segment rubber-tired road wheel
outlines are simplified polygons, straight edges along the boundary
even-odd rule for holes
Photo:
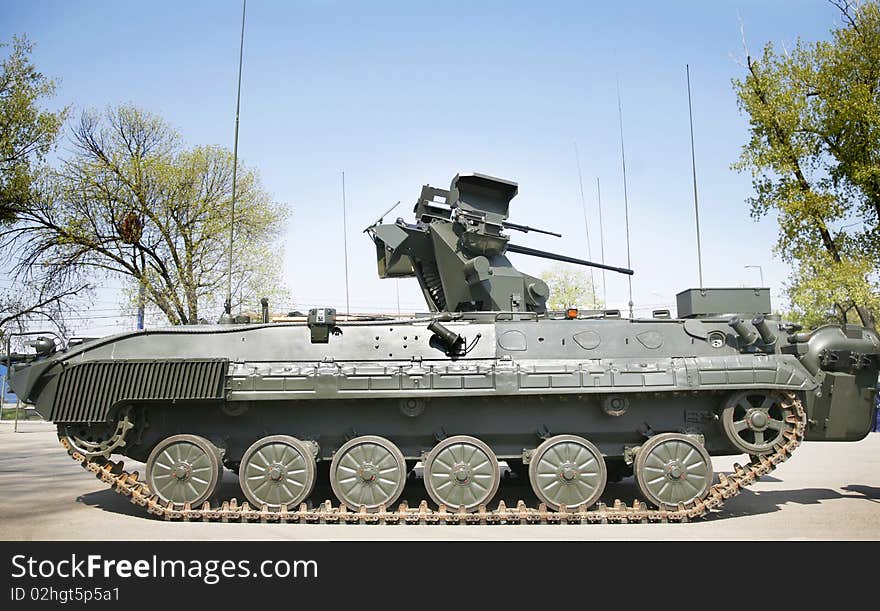
[[[542,442],[532,455],[529,467],[529,478],[534,492],[539,499],[553,509],[559,509],[563,504],[569,509],[582,506],[586,508],[594,504],[601,496],[607,482],[607,470],[602,454],[595,445],[581,437],[573,435],[557,435]]]
[[[316,469],[314,457],[308,446],[298,439],[285,435],[271,435],[258,440],[245,451],[239,469],[239,481],[243,494],[253,506],[260,508],[264,505],[271,509],[278,509],[285,505],[292,507],[301,503],[312,493],[316,479]]]
[[[496,494],[500,481],[500,471],[496,455],[485,443],[471,436],[460,435],[447,438],[436,445],[426,457],[424,467],[424,481],[428,494],[438,504],[456,511],[462,507],[467,511],[474,511],[481,505],[487,504]]]
[[[213,496],[221,480],[222,468],[219,450],[205,438],[196,435],[182,434],[169,437],[161,441],[149,455],[146,465],[146,478],[148,487],[164,501],[170,501],[176,504],[189,504],[194,507],[201,504]]]
[[[330,482],[335,496],[351,510],[357,510],[363,506],[368,511],[377,511],[383,504],[386,508],[400,497],[406,482],[407,469],[405,460],[401,452],[394,443],[384,438],[376,436],[362,436],[349,440],[334,454],[330,469]]]
[[[637,452],[634,471],[639,488],[646,500],[661,508],[674,509],[680,504],[687,505],[706,496],[713,480],[714,475],[710,457],[702,445],[691,437],[676,433],[663,433],[650,438]]]

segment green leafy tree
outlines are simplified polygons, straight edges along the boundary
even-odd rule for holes
[[[550,293],[547,304],[549,310],[563,310],[570,307],[585,309],[600,309],[604,307],[604,303],[597,296],[596,291],[589,273],[567,265],[558,265],[540,274],[540,278],[549,285]]]
[[[228,150],[214,146],[184,147],[178,133],[160,117],[127,104],[99,114],[84,112],[71,134],[72,153],[53,174],[41,182],[34,204],[22,214],[8,240],[18,245],[21,259],[19,271],[61,274],[79,273],[118,276],[130,279],[132,306],[139,298],[173,324],[189,324],[219,313],[226,294],[232,184],[233,156]],[[255,172],[239,165],[237,176],[233,257],[233,308],[254,307],[264,295],[274,300],[284,296],[278,252],[287,209],[266,194]]]
[[[11,44],[0,42],[0,48],[8,51],[0,64],[0,230],[14,222],[17,214],[29,207],[33,199],[33,188],[45,172],[45,158],[55,148],[60,129],[68,113],[68,108],[53,113],[40,107],[55,94],[56,82],[42,75],[29,59],[34,45],[24,37],[15,37]],[[64,315],[68,301],[89,288],[85,283],[69,283],[61,276],[35,278],[21,278],[13,286],[0,288],[0,341],[9,329],[20,331],[30,322],[36,320],[53,325],[64,332]],[[0,252],[0,268],[7,270],[14,265],[16,255],[3,248]]]
[[[56,83],[39,72],[29,59],[34,46],[24,37],[15,37],[8,54],[0,64],[0,224],[14,221],[16,211],[27,205],[34,176],[47,154],[54,148],[60,128],[67,114],[67,108],[55,113],[40,109],[40,103],[54,95]],[[0,48],[10,47],[9,43],[0,43]]]
[[[755,194],[749,201],[754,218],[775,212],[779,222],[778,254],[794,267],[794,275],[787,287],[793,314],[806,324],[859,319],[865,326],[876,328],[876,314],[880,305],[880,73],[880,6],[875,2],[857,4],[842,0],[833,3],[841,10],[842,25],[831,32],[831,40],[815,42],[798,41],[794,48],[778,52],[772,44],[765,45],[761,58],[747,57],[745,78],[733,80],[740,108],[750,120],[750,137],[735,168],[751,172]]]

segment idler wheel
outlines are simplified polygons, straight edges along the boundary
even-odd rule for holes
[[[500,471],[496,455],[485,443],[471,436],[460,435],[447,438],[436,445],[426,457],[424,467],[424,481],[429,496],[438,504],[454,510],[464,507],[465,511],[474,511],[481,505],[488,504],[497,492],[500,481]]]
[[[239,481],[243,494],[253,506],[260,508],[265,505],[272,509],[280,509],[284,504],[292,508],[305,500],[312,492],[316,479],[316,471],[315,458],[306,444],[296,438],[285,435],[273,435],[262,438],[251,445],[244,453],[239,469]]]
[[[678,433],[663,433],[650,438],[637,453],[634,470],[639,488],[646,499],[660,508],[676,509],[679,504],[687,505],[706,496],[712,483],[714,475],[710,458],[704,447],[692,438]]]
[[[548,439],[539,445],[532,456],[529,466],[529,478],[533,489],[537,497],[553,509],[558,509],[563,505],[570,509],[581,506],[585,508],[591,506],[600,498],[607,481],[607,469],[602,454],[595,445],[581,437],[573,435],[559,435]]]
[[[161,441],[151,452],[146,463],[146,476],[149,489],[163,500],[179,504],[189,503],[194,507],[201,504],[213,496],[221,479],[222,468],[219,450],[205,438],[195,435],[183,434],[169,437]]]
[[[404,456],[394,443],[382,437],[374,436],[362,436],[349,440],[334,454],[330,468],[330,483],[335,496],[350,509],[355,511],[363,506],[368,511],[376,511],[383,505],[388,507],[400,497],[406,482],[407,469]]]
[[[134,427],[130,408],[126,408],[118,414],[114,424],[107,423],[75,424],[58,424],[59,435],[65,437],[70,445],[83,456],[90,457],[102,456],[107,459],[119,448],[126,445],[126,438],[128,431]]]
[[[784,432],[787,427],[785,420],[786,410],[782,405],[782,397],[773,393],[754,391],[744,391],[731,396],[726,402],[722,414],[722,424],[730,442],[738,449],[750,455],[759,455],[773,453],[776,445],[784,441]]]

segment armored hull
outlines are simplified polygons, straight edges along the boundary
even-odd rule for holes
[[[417,275],[430,306],[457,304],[457,311],[437,307],[432,315],[405,319],[335,320],[333,310],[314,310],[307,321],[179,327],[121,334],[72,346],[12,368],[11,386],[47,419],[57,423],[62,442],[77,460],[141,504],[168,517],[221,518],[214,495],[224,467],[237,472],[248,507],[243,515],[237,504],[220,505],[230,515],[252,519],[317,519],[316,511],[382,515],[384,520],[407,520],[407,508],[389,514],[415,464],[421,463],[428,511],[446,516],[485,512],[501,485],[500,460],[529,482],[540,502],[539,515],[577,510],[586,521],[606,520],[608,509],[597,506],[607,481],[634,475],[646,503],[630,510],[650,519],[701,515],[788,456],[801,440],[849,441],[864,438],[873,423],[880,340],[873,331],[854,326],[827,326],[805,334],[770,316],[767,289],[700,290],[680,294],[678,318],[623,319],[616,311],[548,313],[538,279],[520,275],[475,235],[457,241],[457,256],[465,260],[465,284],[446,290],[449,256],[406,245],[407,231],[424,247],[435,223],[452,236],[469,230],[447,219],[373,227],[381,274]],[[747,453],[751,462],[731,478],[715,481],[710,456]],[[135,478],[109,459],[117,454],[148,463],[144,481]],[[328,478],[339,506],[320,505],[311,492],[318,478]],[[493,514],[501,521],[529,519],[529,507],[514,515],[502,507]],[[523,306],[510,311],[485,311],[488,302]],[[424,274],[433,255],[435,275]]]

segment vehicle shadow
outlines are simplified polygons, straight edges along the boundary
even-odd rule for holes
[[[80,495],[76,500],[79,503],[115,514],[150,519],[163,519],[157,516],[148,513],[147,509],[131,502],[129,497],[122,495],[109,487],[105,489]],[[233,473],[226,472],[218,490],[218,497],[226,499],[237,497],[241,504],[243,496],[240,490],[237,477]]]
[[[120,494],[109,488],[105,489],[80,495],[76,498],[76,502],[90,507],[94,507],[114,514],[135,517],[147,518],[148,519],[154,517],[147,513],[146,509],[130,502],[129,498]]]
[[[845,499],[880,503],[880,488],[861,485],[848,485],[843,488],[847,493],[825,488],[810,488],[794,490],[760,491],[745,489],[737,496],[725,502],[720,512],[711,514],[706,518],[714,521],[772,513],[780,510],[786,505],[794,504],[807,505],[814,505],[826,501]]]
[[[863,485],[848,485],[843,488],[844,490],[851,491],[855,493],[863,495],[867,499],[876,503],[880,503],[880,487],[867,486]]]

